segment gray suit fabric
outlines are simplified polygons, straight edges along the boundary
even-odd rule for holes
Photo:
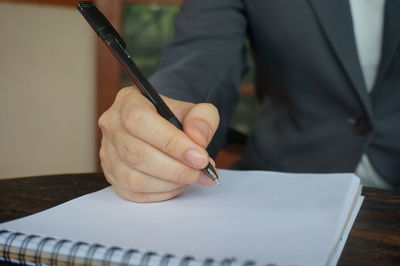
[[[241,78],[246,69],[244,44],[247,36],[250,40],[256,63],[255,87],[263,105],[257,121],[252,130],[241,164],[243,168],[295,172],[353,172],[360,160],[362,154],[366,152],[376,170],[393,186],[400,186],[400,0],[387,0],[385,11],[384,32],[380,65],[374,88],[369,96],[367,92],[357,53],[349,4],[346,0],[186,0],[176,20],[176,37],[166,49],[156,73],[150,80],[162,94],[177,99],[195,102],[211,102],[218,107],[221,117],[221,124],[209,150],[214,155],[223,144],[226,132],[233,110],[238,99],[238,90]]]

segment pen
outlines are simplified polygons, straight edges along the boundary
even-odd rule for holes
[[[115,57],[119,62],[127,75],[138,88],[141,92],[155,107],[158,113],[180,130],[184,130],[182,124],[169,108],[142,72],[136,65],[126,50],[126,43],[112,25],[96,6],[91,2],[82,1],[77,4],[77,8],[89,24],[110,50]],[[210,179],[219,184],[218,174],[212,165],[210,163],[202,170]]]

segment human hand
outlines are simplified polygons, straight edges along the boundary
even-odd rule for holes
[[[167,200],[180,194],[190,184],[211,185],[215,183],[200,170],[207,166],[209,162],[214,163],[209,157],[205,149],[214,135],[219,123],[219,115],[217,109],[211,104],[204,103],[198,104],[174,100],[167,97],[162,97],[171,110],[183,124],[184,131],[180,130],[158,114],[155,108],[140,92],[136,87],[126,87],[119,92],[113,104],[99,119],[99,125],[103,134],[100,152],[100,158],[105,177],[119,195],[128,200],[139,202],[151,202]]]

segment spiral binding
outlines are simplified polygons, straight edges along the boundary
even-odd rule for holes
[[[72,241],[64,239],[63,239],[57,241],[53,249],[51,256],[51,261],[50,259],[51,265],[58,265],[58,256],[60,252],[59,252],[62,246],[67,243]]]
[[[38,249],[37,247],[35,254],[34,259],[35,264],[37,264],[41,265],[41,261],[43,252],[43,249],[46,243],[51,240],[55,240],[55,239],[50,237],[46,237],[42,239],[41,240],[38,245]],[[25,262],[20,262],[23,263]]]
[[[187,257],[182,258],[179,266],[188,266],[191,261],[195,261],[194,257],[189,256],[185,256]]]
[[[113,246],[113,247],[108,248],[104,256],[104,258],[107,263],[102,264],[105,266],[110,266],[112,257],[114,252],[118,250],[123,250],[122,248]]]
[[[143,266],[148,266],[150,260],[152,256],[154,256],[158,254],[155,252],[149,251],[151,252],[148,252],[144,253],[140,261],[140,265]]]
[[[160,262],[160,266],[168,266],[170,260],[175,257],[174,255],[170,254],[166,254],[161,258]]]
[[[4,255],[2,255],[4,260],[6,261],[6,255],[5,251],[6,245],[4,245],[2,249],[2,254]],[[0,238],[1,236],[2,235],[7,233],[10,231],[5,230],[1,230],[0,233]]]
[[[212,266],[214,263],[214,259],[212,258],[208,258],[206,259],[205,259],[203,263],[204,263],[204,266]]]
[[[135,249],[131,249],[126,251],[125,252],[123,256],[122,263],[122,265],[129,265],[129,262],[132,256],[137,253],[139,254],[141,253],[137,250]]]
[[[74,265],[74,262],[76,258],[76,254],[79,248],[84,245],[89,245],[88,243],[79,241],[73,244],[73,246],[72,246],[67,259],[67,265]]]
[[[255,266],[256,264],[256,262],[252,260],[250,260],[246,261],[243,265],[244,266]]]
[[[230,266],[234,263],[236,259],[234,258],[225,258],[223,261],[222,259],[221,266]]]
[[[21,245],[21,249],[18,255],[18,259],[19,261],[23,261],[27,260],[25,258],[27,247],[30,241],[34,239],[35,238],[40,238],[40,236],[36,235],[29,235],[29,236],[25,238]]]
[[[76,261],[78,252],[83,246],[87,246],[86,254],[84,258],[84,265],[89,265],[101,261],[103,265],[130,265],[131,259],[135,256],[138,262],[134,265],[149,266],[152,258],[157,257],[159,266],[168,266],[174,261],[173,265],[188,266],[193,262],[200,262],[191,256],[187,256],[179,258],[171,254],[160,254],[154,251],[142,252],[136,249],[130,249],[126,250],[116,246],[108,247],[98,244],[90,244],[86,242],[72,242],[71,240],[63,239],[58,239],[36,235],[29,235],[18,232],[13,232],[6,230],[0,230],[0,237],[6,235],[4,243],[0,242],[3,247],[0,254],[0,261],[2,260],[10,263],[15,262],[25,265],[28,263],[33,263],[36,265],[42,265],[46,262],[41,261],[46,253],[44,250],[46,245],[50,241],[55,241],[51,251],[46,255],[50,256],[49,264],[53,265],[65,264],[73,266]],[[211,266],[215,265],[226,266],[236,265],[238,264],[235,258],[227,258],[219,262],[212,258],[207,258],[200,263],[204,266]],[[117,264],[113,257],[116,252],[121,252],[121,262]],[[100,249],[104,249],[102,259],[95,258],[96,252]],[[28,261],[26,255],[28,251],[34,252],[33,261]],[[253,266],[257,264],[253,261],[249,261],[244,262],[243,266]],[[67,254],[62,253],[61,249],[68,244],[69,250]],[[28,245],[35,239],[39,241],[36,245],[34,242],[34,249]],[[22,244],[13,245],[14,241],[19,237],[24,237],[18,242]],[[18,248],[18,254],[11,254],[11,248]],[[66,256],[66,261],[60,261],[59,256],[62,255]],[[151,264],[154,265],[154,260]]]
[[[24,234],[17,232],[13,232],[15,233],[11,233],[7,238],[3,250],[5,261],[11,263],[10,251],[12,246],[12,242],[19,236],[23,236]]]

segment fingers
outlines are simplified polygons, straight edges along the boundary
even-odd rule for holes
[[[182,122],[184,128],[185,136],[189,136],[192,141],[204,148],[207,146],[212,139],[218,127],[220,120],[218,109],[213,105],[209,103],[204,103],[196,104],[175,100],[162,96],[163,99],[175,114]],[[122,121],[132,129],[133,136],[135,133],[135,128],[141,128],[135,124],[139,121],[145,123],[150,116],[159,119],[156,121],[150,121],[160,123],[161,120],[164,122],[160,128],[168,124],[169,127],[173,129],[171,133],[180,131],[173,126],[159,115],[155,115],[156,113],[155,107],[147,100],[143,100],[144,98],[138,90],[133,88],[125,88],[120,91],[117,96],[116,102],[119,102],[120,109],[118,111],[121,115]],[[152,126],[156,124],[151,124]]]
[[[118,194],[125,199],[131,201],[144,203],[147,202],[155,202],[167,200],[177,196],[184,191],[187,186],[161,180],[126,167],[119,159],[111,145],[107,145],[107,141],[103,139],[100,154],[101,161],[104,174],[107,180]]]
[[[175,159],[169,155],[150,145],[142,140],[128,134],[125,134],[123,130],[114,130],[114,136],[115,140],[118,140],[118,144],[114,143],[114,146],[117,153],[122,162],[132,169],[135,169],[145,174],[172,182],[183,184],[190,184],[197,183],[200,177],[205,174],[201,170],[195,169]]]
[[[198,144],[203,147],[207,147],[214,135],[218,127],[220,121],[219,116],[218,110],[214,105],[206,103],[200,103],[202,104],[197,104],[192,107],[185,117],[183,121],[184,131],[192,140]]]
[[[122,124],[129,133],[131,135],[150,145],[168,155],[194,168],[201,169],[207,165],[209,161],[209,157],[205,149],[192,140],[182,131],[178,129],[168,121],[152,110],[147,110],[138,106],[129,105],[121,110],[121,120]],[[114,139],[121,136],[113,136]]]
[[[158,114],[152,104],[136,89],[132,87],[123,89],[119,92],[113,105],[99,118],[99,125],[103,133],[102,145],[100,152],[101,163],[105,176],[118,194],[127,199],[139,202],[158,201],[169,199],[181,193],[188,184],[214,185],[214,183],[200,170],[206,166],[210,159],[204,149],[212,139],[219,122],[219,116],[215,107],[209,104],[194,104],[170,99],[163,97],[167,104],[183,123],[185,132],[178,129]]]
[[[104,173],[109,183],[114,185],[119,184],[119,186],[125,189],[135,193],[157,193],[176,190],[179,188],[185,187],[185,185],[180,184],[159,179],[130,168],[125,165],[119,158],[112,145],[106,144],[103,140],[103,144],[100,153],[101,160]]]

